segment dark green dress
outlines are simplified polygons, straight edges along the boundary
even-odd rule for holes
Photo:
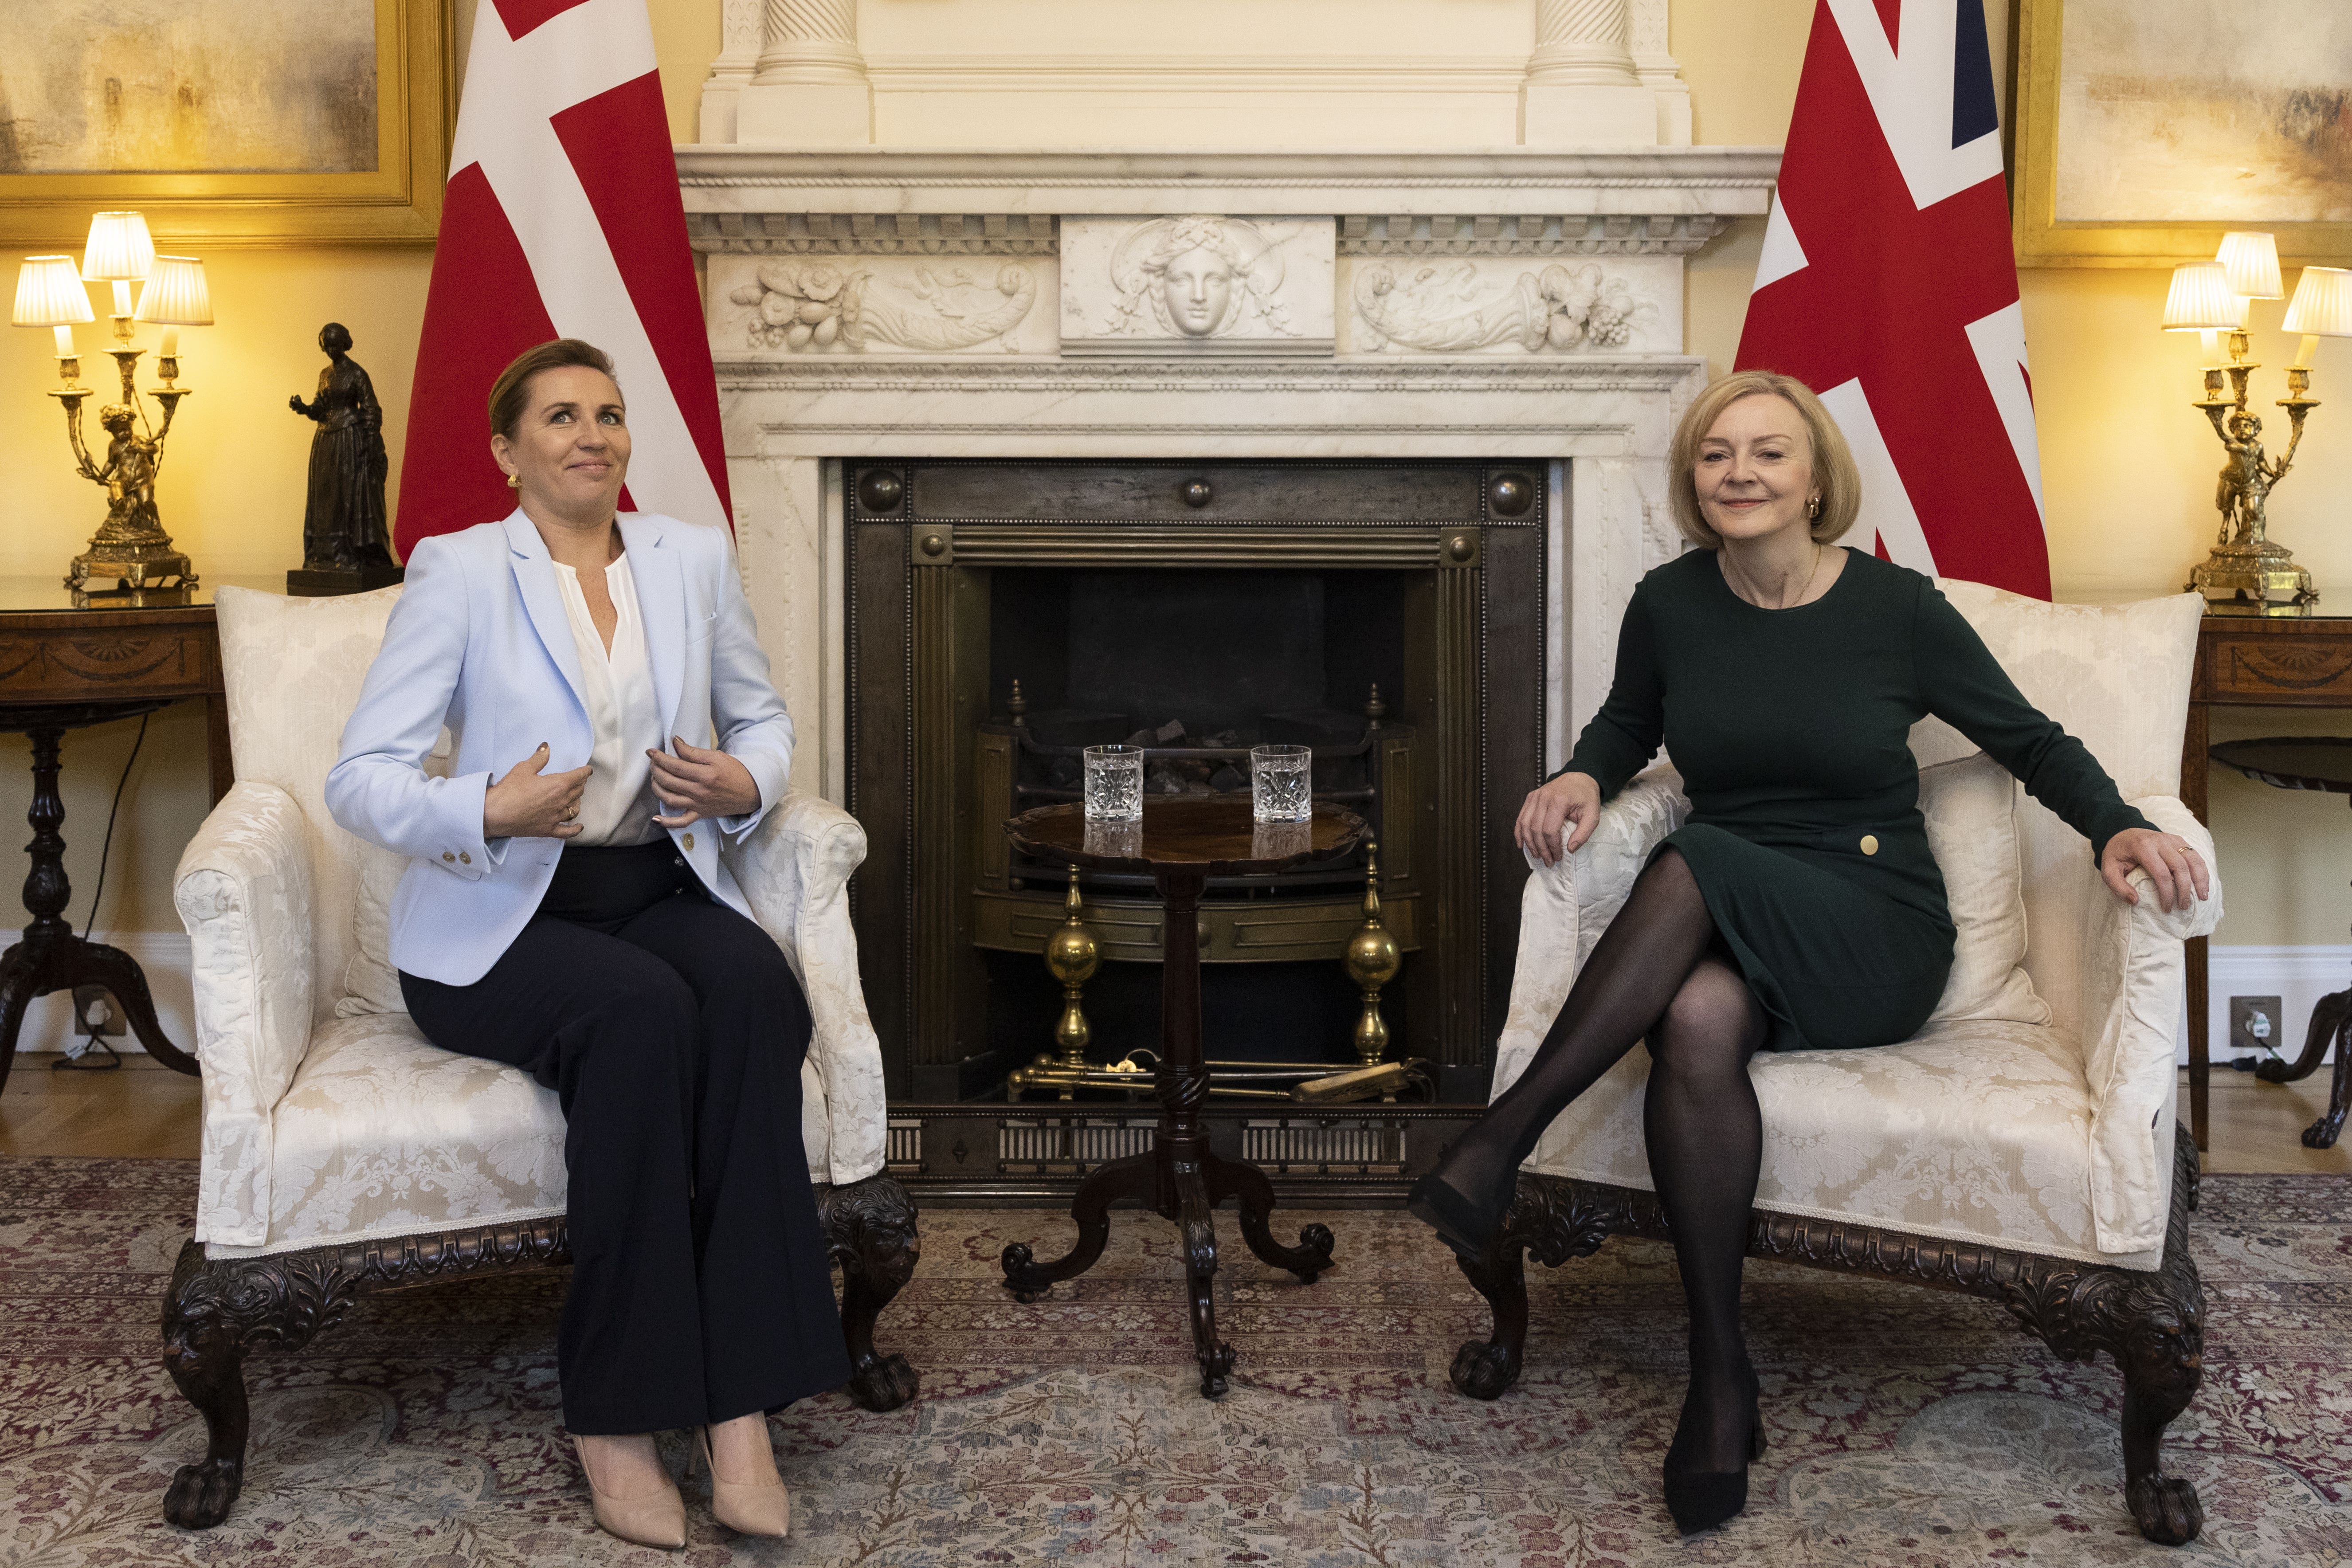
[[[1771,1020],[1768,1049],[1847,1048],[1897,1043],[1915,1034],[1939,1001],[1955,948],[1944,883],[1927,840],[1908,730],[1926,713],[1942,718],[2018,776],[2032,794],[2087,837],[2095,858],[2116,831],[2147,826],[2082,743],[2027,702],[1967,622],[1926,576],[1854,550],[1821,599],[1786,610],[1763,610],[1741,599],[1724,580],[1716,552],[1699,549],[1650,573],[1637,587],[1622,623],[1611,696],[1580,736],[1567,769],[1593,776],[1606,800],[1665,745],[1693,807],[1687,824],[1668,838],[1693,870],[1720,933]]]

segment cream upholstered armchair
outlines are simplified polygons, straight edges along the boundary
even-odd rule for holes
[[[1878,1050],[1760,1054],[1751,1066],[1766,1131],[1749,1254],[1990,1297],[2067,1360],[2106,1351],[2123,1368],[2126,1501],[2142,1532],[2166,1544],[2189,1541],[2202,1525],[2194,1488],[2159,1470],[2160,1435],[2200,1384],[2202,1294],[2183,1235],[2198,1174],[2194,1149],[2173,1120],[2184,939],[2212,931],[2221,897],[2167,915],[2145,886],[2135,908],[2106,892],[2083,839],[2024,794],[2004,770],[1938,721],[1914,730],[1923,809],[1959,934],[1954,971],[1936,1014],[1914,1040]],[[2175,795],[2200,603],[2189,595],[2116,607],[2055,606],[1964,582],[1940,584],[2032,701],[2079,736],[2151,822],[2188,838],[2212,865],[2211,840]],[[1463,1269],[1495,1309],[1493,1338],[1463,1345],[1451,1373],[1462,1393],[1496,1398],[1518,1377],[1528,1328],[1523,1253],[1551,1266],[1593,1252],[1610,1234],[1666,1235],[1645,1164],[1641,1110],[1648,1058],[1636,1050],[1552,1124],[1522,1171],[1515,1204],[1498,1243]],[[1588,844],[1526,884],[1520,946],[1495,1079],[1498,1090],[1523,1071],[1583,963],[1654,848],[1687,814],[1676,774],[1657,767],[1609,801]]]
[[[388,903],[405,862],[339,827],[323,806],[323,784],[399,589],[321,600],[222,589],[216,605],[237,780],[182,856],[174,902],[191,935],[204,1101],[199,1208],[164,1301],[165,1365],[208,1424],[207,1458],[177,1472],[164,1507],[173,1523],[205,1528],[224,1519],[239,1489],[248,1425],[241,1362],[251,1346],[295,1349],[338,1322],[359,1295],[478,1272],[566,1260],[563,1121],[555,1096],[516,1069],[435,1049],[408,1019],[386,952]],[[918,1380],[903,1358],[876,1353],[875,1319],[910,1276],[917,1258],[916,1212],[902,1186],[884,1171],[886,1118],[880,1055],[860,990],[845,888],[866,847],[857,822],[824,800],[796,793],[778,804],[729,862],[754,910],[802,980],[816,1026],[803,1076],[803,1139],[834,1260],[842,1268],[852,1395],[867,1409],[892,1409],[912,1397]]]

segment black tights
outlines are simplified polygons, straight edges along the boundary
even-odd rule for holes
[[[1498,1214],[1507,1205],[1517,1169],[1558,1115],[1646,1037],[1653,1060],[1643,1116],[1653,1181],[1670,1226],[1689,1313],[1692,1378],[1679,1439],[1697,1445],[1689,1464],[1698,1470],[1733,1470],[1743,1465],[1755,1389],[1739,1321],[1739,1292],[1748,1226],[1760,1165],[1762,1120],[1746,1064],[1765,1038],[1765,1015],[1735,964],[1723,955],[1712,919],[1686,861],[1670,846],[1649,865],[1593,950],[1529,1067],[1450,1152],[1435,1174],[1457,1192]]]

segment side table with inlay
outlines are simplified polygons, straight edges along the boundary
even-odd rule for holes
[[[2210,710],[2216,707],[2257,707],[2352,710],[2352,588],[2324,589],[2311,613],[2293,616],[2207,615],[2201,623],[2187,717],[2179,796],[2200,822],[2209,822]],[[2187,942],[2187,1017],[2191,1131],[2198,1149],[2207,1148],[2210,1068],[2208,939],[2195,938]]]
[[[1082,1180],[1070,1210],[1079,1230],[1076,1245],[1062,1259],[1038,1264],[1025,1244],[1010,1244],[1002,1253],[1006,1286],[1024,1302],[1093,1267],[1107,1245],[1109,1206],[1123,1200],[1136,1201],[1180,1226],[1202,1394],[1214,1399],[1227,1393],[1234,1350],[1217,1337],[1213,1290],[1218,1256],[1213,1212],[1229,1198],[1237,1200],[1243,1237],[1255,1257],[1309,1283],[1332,1265],[1333,1236],[1319,1223],[1304,1227],[1297,1248],[1276,1243],[1267,1220],[1275,1200],[1270,1182],[1259,1166],[1212,1153],[1199,1111],[1211,1083],[1202,1050],[1198,910],[1208,879],[1265,874],[1350,855],[1369,835],[1363,819],[1336,805],[1318,805],[1309,823],[1255,827],[1245,796],[1147,800],[1139,825],[1089,825],[1076,803],[1041,807],[1009,820],[1005,829],[1016,849],[1038,858],[1088,869],[1150,873],[1163,901],[1161,1044],[1155,1085],[1161,1112],[1151,1151],[1097,1166]]]
[[[187,697],[206,701],[210,797],[216,803],[232,782],[231,755],[210,584],[192,591],[157,591],[140,595],[105,595],[80,603],[54,578],[0,577],[0,731],[26,733],[32,744],[31,864],[22,897],[31,921],[0,959],[0,1086],[8,1077],[26,1007],[37,996],[86,984],[102,986],[114,997],[143,1047],[163,1065],[194,1075],[195,1059],[163,1034],[143,974],[127,952],[80,938],[64,916],[73,893],[63,866],[65,809],[58,787],[65,731],[144,714]],[[277,587],[276,579],[257,579],[241,585]]]

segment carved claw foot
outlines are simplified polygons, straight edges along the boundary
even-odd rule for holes
[[[876,1358],[856,1368],[848,1385],[853,1400],[864,1409],[878,1413],[897,1409],[912,1400],[919,1389],[919,1376],[902,1354]]]
[[[2126,1501],[2132,1515],[2144,1537],[2158,1544],[2175,1546],[2187,1544],[2200,1533],[2203,1521],[2201,1504],[2193,1485],[2181,1478],[2151,1474],[2132,1479],[2126,1487]]]
[[[171,1524],[189,1530],[206,1530],[224,1522],[241,1490],[242,1465],[240,1459],[209,1458],[201,1463],[181,1466],[171,1483],[164,1502],[164,1515]]]
[[[844,1270],[843,1328],[853,1371],[848,1385],[853,1399],[865,1409],[879,1412],[898,1408],[915,1396],[920,1380],[903,1356],[878,1353],[873,1337],[878,1317],[911,1277],[919,1259],[917,1209],[901,1184],[886,1173],[820,1193],[820,1213],[831,1254]]]
[[[1459,1393],[1473,1398],[1487,1401],[1497,1399],[1516,1383],[1521,1373],[1521,1356],[1517,1351],[1500,1343],[1474,1341],[1462,1343],[1450,1367],[1449,1381]]]
[[[2345,1118],[2345,1112],[2336,1111],[2317,1120],[2301,1134],[2301,1141],[2304,1146],[2316,1150],[2325,1150],[2334,1147],[2339,1137]]]

